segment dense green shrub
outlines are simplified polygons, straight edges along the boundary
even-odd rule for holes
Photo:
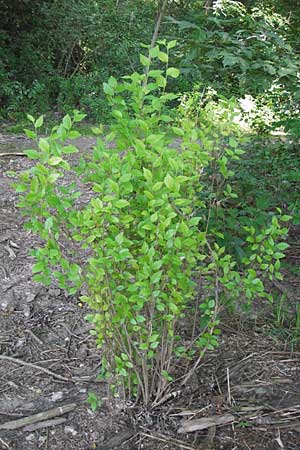
[[[287,234],[274,216],[270,227],[258,234],[249,226],[246,240],[249,250],[242,272],[224,246],[217,244],[222,237],[222,222],[215,222],[214,229],[210,223],[212,215],[225,203],[236,197],[227,181],[231,174],[227,164],[231,158],[237,159],[241,153],[238,143],[239,135],[230,110],[205,108],[199,128],[183,114],[175,122],[167,106],[176,96],[166,92],[167,80],[179,76],[179,70],[168,66],[169,50],[176,44],[173,40],[163,51],[157,46],[150,50],[149,57],[141,55],[141,62],[145,69],[145,74],[134,73],[119,82],[112,76],[104,86],[114,120],[108,135],[101,137],[102,127],[93,129],[99,138],[92,156],[82,155],[78,166],[72,167],[65,156],[78,150],[65,141],[78,136],[71,126],[83,117],[76,111],[72,119],[68,114],[48,138],[39,138],[39,150],[29,150],[25,153],[38,163],[22,175],[16,191],[23,193],[19,206],[28,219],[26,226],[41,237],[46,244],[32,252],[37,261],[33,268],[36,280],[49,285],[55,277],[60,287],[74,293],[81,290],[81,299],[89,305],[91,312],[86,318],[94,325],[92,332],[103,352],[102,373],[120,393],[122,387],[125,396],[141,399],[145,405],[157,405],[164,397],[171,381],[176,359],[193,357],[194,361],[184,379],[185,383],[199,364],[206,349],[213,349],[217,342],[220,309],[229,299],[233,305],[237,299],[248,302],[257,297],[271,297],[265,292],[261,274],[279,277],[280,261],[286,244],[276,242]],[[186,316],[194,324],[189,345],[185,345],[180,332],[182,319]],[[81,182],[91,189],[91,199],[85,202],[79,200]],[[35,120],[30,116],[36,131],[26,131],[29,136],[37,139],[37,131],[42,125],[42,118]],[[167,65],[164,70],[150,68],[151,59],[158,59]],[[201,280],[202,300],[196,301],[197,291],[196,279]],[[59,183],[66,175],[80,181]],[[107,146],[113,140],[116,147]]]

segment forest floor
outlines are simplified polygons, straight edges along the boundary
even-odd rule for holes
[[[154,410],[146,411],[127,407],[118,399],[111,399],[106,384],[96,379],[100,366],[100,355],[89,332],[89,326],[84,320],[87,310],[76,296],[69,296],[56,286],[44,287],[32,281],[31,274],[33,259],[28,252],[39,244],[38,239],[23,228],[24,219],[16,206],[18,199],[12,185],[21,171],[30,167],[33,161],[18,154],[31,145],[24,137],[0,134],[0,246],[0,449],[21,450],[49,449],[54,450],[110,450],[116,448],[127,450],[149,449],[232,450],[300,450],[300,349],[297,343],[292,347],[284,336],[274,333],[274,311],[270,305],[259,304],[250,316],[224,317],[219,347],[205,356],[202,364],[183,390],[177,392],[175,383],[173,397]],[[300,298],[300,278],[289,272],[277,288],[288,298],[292,312]],[[289,249],[287,256],[293,264],[299,264],[300,231],[293,228],[293,240],[297,245]],[[89,152],[94,143],[94,138],[83,137],[75,143],[82,152]],[[89,392],[95,392],[102,402],[94,412],[86,401]],[[198,429],[193,432],[189,430],[194,423]]]

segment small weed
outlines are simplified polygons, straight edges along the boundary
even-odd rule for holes
[[[98,397],[94,392],[89,392],[86,402],[89,404],[92,410],[92,411],[96,411],[101,405],[101,401]]]

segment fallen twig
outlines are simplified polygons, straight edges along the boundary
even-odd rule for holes
[[[25,332],[29,334],[38,344],[42,345],[44,344],[42,340],[37,337],[30,329],[26,329]]]
[[[25,432],[30,432],[35,431],[39,429],[55,426],[59,425],[67,421],[67,419],[62,417],[61,418],[53,419],[36,423],[31,425],[26,426],[23,430]]]
[[[45,373],[58,379],[62,381],[71,382],[75,382],[75,380],[65,377],[40,366],[33,363],[28,362],[8,356],[0,355],[0,359],[9,361],[14,363],[33,368],[37,370]]]
[[[21,156],[25,157],[28,156],[24,153],[19,152],[13,153],[5,152],[7,153],[0,153],[0,157],[16,156]]]
[[[143,432],[142,431],[141,436],[152,439],[157,440],[161,442],[168,443],[171,445],[174,445],[183,449],[190,450],[195,450],[197,449],[193,446],[191,446],[184,442],[180,440],[173,439],[170,437],[166,436],[156,433],[147,433]],[[197,450],[202,450],[202,447],[198,446]]]
[[[0,442],[4,447],[5,445],[5,448],[9,449],[9,445],[2,439],[0,437]]]
[[[60,416],[67,413],[72,411],[76,408],[77,404],[75,403],[71,403],[43,412],[26,417],[19,419],[14,420],[0,425],[0,430],[13,430],[24,427],[24,426],[43,421],[55,417]]]

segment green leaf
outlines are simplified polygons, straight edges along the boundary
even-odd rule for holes
[[[32,268],[32,272],[33,274],[36,273],[44,271],[44,263],[42,262],[37,262]]]
[[[119,245],[123,245],[122,244],[124,241],[124,236],[123,232],[121,233],[119,233],[115,238],[116,241]]]
[[[96,135],[99,135],[103,134],[103,127],[101,126],[99,127],[93,127],[91,128],[92,132]]]
[[[230,137],[229,140],[229,144],[232,148],[236,148],[238,145],[237,141],[232,137]]]
[[[112,113],[113,116],[118,119],[122,119],[123,116],[121,111],[117,110],[113,110]]]
[[[140,55],[140,61],[143,66],[148,67],[150,64],[150,59],[145,56],[141,54]]]
[[[140,343],[139,349],[143,350],[147,350],[148,348],[148,344],[146,343],[142,343],[141,345]]]
[[[177,135],[180,136],[184,136],[184,130],[183,130],[180,128],[176,127],[172,127],[173,132]]]
[[[175,40],[171,40],[173,41],[168,42],[167,47],[168,51],[169,50],[173,48],[177,45],[177,41]]]
[[[107,83],[103,83],[103,90],[106,95],[108,95],[113,96],[114,94],[114,89]]]
[[[169,62],[168,61],[168,54],[164,52],[162,52],[160,51],[158,56],[160,60],[161,61],[165,63]]]
[[[53,224],[53,219],[52,217],[48,217],[45,222],[45,229],[48,231],[52,228]]]
[[[34,131],[28,129],[24,129],[26,136],[31,139],[36,139],[37,135],[38,134]]]
[[[34,123],[35,121],[34,117],[32,115],[28,114],[26,115],[28,120],[30,120],[30,122]]]
[[[97,408],[101,405],[101,401],[100,401],[95,393],[91,392],[89,392],[88,396],[86,401],[90,406],[92,410],[92,411],[96,411]]]
[[[280,242],[282,243],[278,243],[276,247],[277,247],[278,250],[282,251],[286,250],[289,246],[290,245],[284,242]]]
[[[68,138],[71,139],[75,139],[81,137],[81,133],[79,131],[75,130],[71,130],[68,135]]]
[[[54,156],[50,158],[48,162],[49,165],[54,166],[58,165],[64,160],[60,157],[58,156]]]
[[[159,282],[161,278],[163,272],[161,271],[163,270],[161,270],[157,272],[151,277],[150,282],[153,284],[155,284]]]
[[[49,151],[50,147],[49,143],[46,138],[41,138],[39,141],[39,147],[42,151],[47,152]]]
[[[159,340],[159,334],[154,334],[150,336],[149,341],[151,343]]]
[[[167,83],[167,82],[166,78],[161,75],[156,78],[156,82],[158,86],[163,88],[166,87]]]
[[[173,78],[177,78],[179,76],[180,72],[177,68],[171,67],[167,69],[166,74],[166,75],[171,77]]]
[[[150,344],[150,348],[152,349],[156,349],[158,347],[159,343],[159,341],[155,341],[157,342],[153,342]]]
[[[24,184],[17,184],[15,187],[17,193],[21,193],[24,192],[28,190],[28,186]]]
[[[151,171],[145,168],[143,168],[143,171],[145,179],[149,182],[152,181],[153,176]]]
[[[163,71],[161,70],[150,70],[148,74],[149,77],[153,77],[155,78],[161,75],[162,75]]]
[[[39,117],[36,121],[34,125],[36,129],[41,127],[43,124],[44,118],[43,120],[43,115]]]
[[[55,183],[57,180],[61,175],[60,173],[54,172],[56,173],[52,173],[50,174],[48,179],[50,183]]]
[[[157,191],[160,190],[163,185],[163,182],[157,182],[153,185],[152,189],[155,193]]]
[[[120,209],[123,208],[127,206],[129,206],[129,202],[128,201],[124,199],[119,199],[121,200],[116,200],[118,201],[114,202],[114,206]]]
[[[65,140],[67,136],[67,132],[65,128],[61,125],[60,125],[57,130],[57,134],[62,141],[64,141]]]
[[[121,353],[121,357],[123,361],[128,361],[128,355],[124,353]]]
[[[154,46],[156,47],[151,48],[149,52],[149,53],[152,58],[157,58],[159,55],[160,49],[159,51],[159,46]]]
[[[33,159],[39,159],[41,155],[40,154],[37,150],[29,149],[24,151],[24,154],[28,156],[28,158]]]
[[[164,180],[164,184],[170,189],[173,187],[173,183],[174,181],[172,177],[168,174],[167,174]]]
[[[70,116],[67,114],[63,119],[62,123],[64,127],[66,130],[70,130],[72,126],[72,122]]]
[[[63,147],[62,151],[64,154],[68,154],[77,153],[78,151],[78,149],[73,145],[68,145]]]
[[[273,257],[277,259],[281,259],[285,257],[285,254],[281,252],[275,252],[273,256]]]
[[[74,122],[79,122],[83,120],[87,115],[87,114],[79,112],[78,110],[73,110],[73,118]]]
[[[109,87],[110,85],[113,89],[116,88],[118,83],[117,82],[116,78],[112,76],[111,75],[108,81]]]

